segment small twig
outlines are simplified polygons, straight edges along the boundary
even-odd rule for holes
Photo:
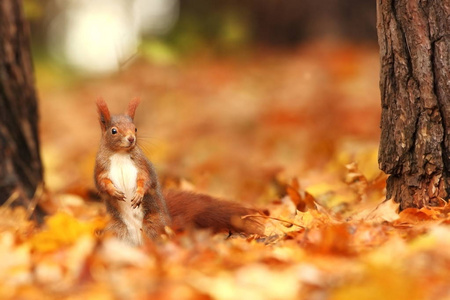
[[[27,214],[28,218],[30,218],[34,212],[41,198],[43,197],[44,193],[44,186],[42,182],[37,185],[33,198],[31,198],[29,204],[27,208]]]
[[[5,202],[4,201],[3,207],[7,207],[11,206],[13,202],[15,202],[18,198],[19,200],[20,192],[17,188],[11,193],[11,194]]]
[[[258,215],[254,214],[256,215],[246,215],[241,217],[241,219],[245,219],[251,217],[257,217],[269,219],[275,220],[281,222],[287,223],[291,225],[300,227],[301,228],[306,229],[306,227],[290,221],[279,218],[263,215]]]

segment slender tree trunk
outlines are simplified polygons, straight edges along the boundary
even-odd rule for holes
[[[382,105],[381,128],[381,139],[379,153],[379,164],[381,169],[390,175],[387,181],[387,199],[393,197],[400,204],[400,208],[431,206],[441,204],[450,197],[450,28],[450,0],[377,0],[377,25],[381,62],[380,88]]]
[[[34,211],[37,216],[43,213],[38,209],[34,210],[36,202],[35,194],[38,187],[42,187],[42,167],[40,158],[38,134],[38,122],[37,99],[35,90],[29,40],[29,30],[22,11],[22,0],[0,0],[0,7],[0,134],[0,204],[22,205]]]

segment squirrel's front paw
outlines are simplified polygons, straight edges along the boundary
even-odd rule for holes
[[[116,199],[120,201],[125,201],[125,194],[122,192],[116,189],[111,195],[112,196]]]
[[[142,202],[143,198],[144,195],[143,195],[139,193],[135,193],[135,194],[133,198],[132,200],[131,198],[131,207],[134,208],[138,208]]]

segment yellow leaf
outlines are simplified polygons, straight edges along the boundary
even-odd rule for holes
[[[388,199],[390,200],[386,200],[381,203],[373,210],[367,215],[365,217],[365,221],[376,223],[381,223],[385,221],[390,222],[392,222],[400,218],[397,212],[398,211],[399,203],[397,203],[392,199]]]
[[[303,225],[307,228],[313,227],[312,226],[316,220],[317,219],[313,216],[311,211],[308,211],[304,213],[299,213],[300,217],[301,215],[302,225]]]
[[[359,281],[343,286],[335,291],[331,297],[334,300],[355,299],[376,300],[380,299],[389,300],[416,300],[423,299],[423,291],[411,276],[395,268],[387,266],[369,266],[365,273]]]
[[[38,233],[32,237],[30,242],[33,249],[40,252],[46,252],[53,251],[61,247],[72,245],[76,241],[81,237],[85,235],[93,235],[96,229],[99,229],[105,226],[105,221],[100,219],[87,222],[81,221],[65,213],[58,213],[46,219],[46,229]]]

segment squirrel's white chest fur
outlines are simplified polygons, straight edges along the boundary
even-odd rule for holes
[[[121,217],[128,230],[129,234],[127,238],[131,242],[135,244],[142,244],[142,226],[144,214],[143,215],[142,206],[134,209],[131,206],[131,200],[135,193],[136,189],[138,169],[128,153],[118,153],[110,156],[110,168],[108,177],[113,183],[116,188],[125,194],[125,201],[118,201]]]

